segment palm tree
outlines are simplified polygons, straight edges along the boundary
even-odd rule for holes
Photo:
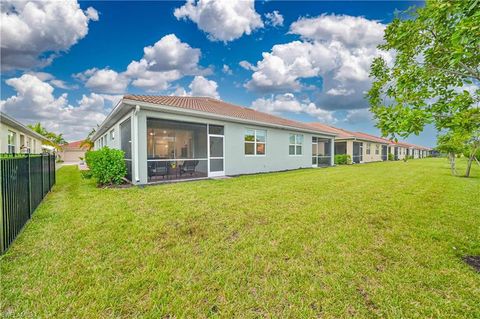
[[[47,131],[41,124],[42,123],[37,123],[33,125],[28,125],[29,128],[41,135],[47,138],[48,142],[45,142],[46,145],[49,145],[54,147],[58,150],[59,150],[63,149],[63,145],[67,143],[63,136],[63,134],[56,134],[52,132]]]
[[[80,147],[84,148],[84,147],[88,150],[89,150],[93,149],[94,145],[94,143],[92,139],[92,136],[95,134],[96,130],[94,127],[89,133],[87,136],[87,138],[81,142]]]

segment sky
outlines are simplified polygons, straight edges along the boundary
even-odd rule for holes
[[[25,124],[40,122],[50,130],[63,134],[68,141],[81,139],[102,121],[123,94],[177,95],[208,96],[299,121],[327,123],[345,129],[379,135],[364,95],[370,86],[369,67],[373,57],[380,55],[392,60],[392,55],[376,48],[382,41],[384,28],[394,17],[395,12],[422,2],[340,1],[222,1],[208,0],[127,2],[102,1],[96,2],[68,0],[64,1],[23,2],[1,1],[1,109]],[[428,146],[436,146],[436,132],[430,126],[421,135],[408,138],[408,142]]]

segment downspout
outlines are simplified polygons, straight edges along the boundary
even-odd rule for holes
[[[134,171],[135,181],[137,184],[140,180],[139,179],[139,149],[138,140],[139,142],[138,135],[138,115],[137,115],[140,110],[140,106],[138,105],[137,104],[133,113],[133,130],[134,150],[133,148],[134,156]]]

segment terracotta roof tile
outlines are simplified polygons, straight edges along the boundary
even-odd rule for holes
[[[245,120],[290,127],[319,132],[320,133],[331,133],[333,132],[313,127],[305,123],[295,121],[283,118],[273,115],[257,111],[253,109],[236,105],[208,97],[165,96],[128,95],[124,95],[124,99],[132,100],[154,104],[169,106],[209,113]]]
[[[80,141],[71,142],[63,145],[63,148],[66,149],[79,149],[86,148],[86,146],[82,147],[80,145],[82,144],[83,140],[78,140]]]
[[[320,123],[308,123],[307,125],[317,129],[332,133],[337,134],[336,138],[342,139],[345,138],[354,138],[353,132],[348,131],[343,129]]]

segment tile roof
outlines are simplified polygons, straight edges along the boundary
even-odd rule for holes
[[[313,127],[305,123],[295,121],[283,118],[273,115],[257,111],[251,108],[239,106],[209,97],[168,96],[157,96],[135,95],[125,95],[124,99],[148,103],[175,107],[208,113],[245,120],[283,126],[312,131],[316,131],[320,133],[333,133],[324,129]]]
[[[66,149],[84,149],[88,146],[84,145],[86,146],[81,147],[83,140],[78,140],[80,141],[71,142],[63,145],[63,148]]]
[[[310,126],[315,127],[320,129],[322,128],[329,131],[337,134],[336,139],[358,139],[370,141],[385,144],[391,143],[389,140],[368,134],[360,132],[354,132],[320,123],[309,123]]]
[[[401,141],[396,142],[392,140],[386,138],[380,137],[365,133],[361,132],[355,132],[335,127],[321,123],[315,123],[308,123],[310,126],[329,132],[337,134],[336,139],[358,139],[370,141],[378,143],[387,144],[393,145],[406,148],[414,148],[424,150],[431,150],[431,148],[417,145]]]
[[[337,134],[336,138],[340,139],[347,138],[354,138],[353,132],[348,131],[343,129],[320,123],[314,122],[316,123],[308,123],[307,125],[317,129],[332,133]]]

